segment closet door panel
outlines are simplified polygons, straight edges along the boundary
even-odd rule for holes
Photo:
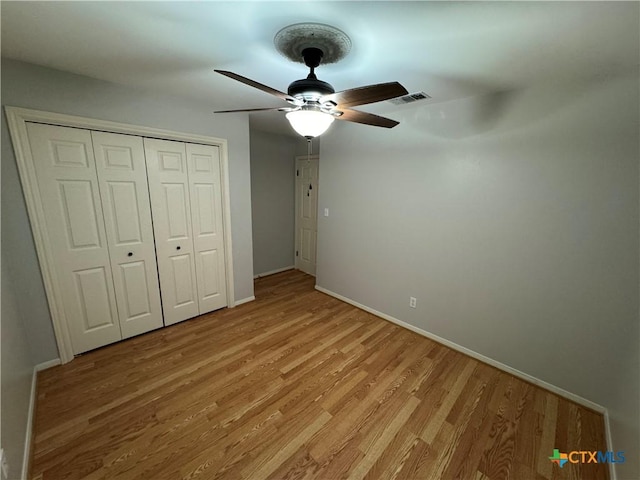
[[[201,298],[205,301],[212,299],[216,296],[220,297],[220,292],[226,290],[220,286],[220,274],[218,266],[219,259],[218,250],[210,250],[199,253],[199,265],[203,273],[202,276],[203,283],[200,290]],[[226,306],[226,299],[224,299],[224,303],[223,307]],[[213,309],[222,307],[216,306]]]
[[[178,306],[187,305],[194,302],[193,268],[193,262],[191,254],[183,254],[181,255],[172,255],[169,259],[171,267],[171,277],[175,286],[175,304]]]
[[[112,305],[110,301],[109,282],[109,276],[107,270],[103,267],[96,267],[87,269],[74,271],[76,291],[77,297],[81,303],[82,314],[81,318],[83,322],[82,328],[87,332],[99,330],[113,325],[113,314]]]
[[[145,138],[144,141],[154,228],[165,324],[169,325],[199,315],[199,310],[192,232],[191,210],[185,145],[183,143]]]
[[[219,147],[213,146],[190,144],[186,144],[188,167],[189,188],[191,203],[195,264],[197,283],[199,308],[201,314],[227,306],[226,285],[226,277],[222,209],[222,196],[220,178],[220,164]]]
[[[161,307],[157,290],[157,273],[153,272],[156,276],[154,284],[150,289],[149,280],[149,266],[144,260],[131,262],[124,262],[118,265],[118,279],[122,286],[121,289],[123,296],[120,311],[124,310],[124,315],[121,314],[121,320],[123,316],[129,324],[137,320],[148,319],[154,316],[154,321],[145,327],[141,327],[139,332],[131,333],[131,336],[163,326],[161,311]]]
[[[86,130],[32,123],[28,123],[27,128],[46,225],[46,232],[54,258],[56,285],[61,294],[66,322],[69,328],[74,354],[81,353],[122,339],[119,322],[102,207],[90,132]]]
[[[161,193],[166,213],[167,231],[167,239],[177,244],[181,241],[190,240],[190,225],[188,212],[189,208],[188,203],[188,196],[186,190],[186,185],[182,183],[170,183],[166,182],[161,185],[162,191]]]
[[[123,338],[134,336],[163,326],[163,322],[148,187],[143,142],[142,137],[91,131],[104,215],[120,323]]]

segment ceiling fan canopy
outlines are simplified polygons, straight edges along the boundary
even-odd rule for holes
[[[302,61],[310,70],[306,78],[293,81],[288,87],[287,94],[232,72],[221,70],[214,71],[230,78],[263,91],[288,102],[292,107],[270,108],[260,108],[218,111],[214,113],[247,112],[276,110],[287,112],[286,117],[297,132],[308,139],[323,134],[335,119],[387,128],[395,127],[399,122],[369,113],[351,109],[351,107],[368,104],[390,99],[407,94],[407,90],[399,82],[392,82],[372,85],[336,92],[332,85],[317,78],[314,70],[322,63],[330,63],[340,60],[349,52],[351,45],[349,38],[341,31],[331,26],[319,24],[296,24],[284,28],[277,33],[274,42],[277,48],[282,54],[295,61]]]

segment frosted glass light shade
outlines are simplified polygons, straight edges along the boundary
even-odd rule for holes
[[[315,110],[297,110],[286,114],[286,117],[295,131],[306,138],[311,138],[316,137],[324,133],[329,127],[334,120],[334,117],[330,114]]]

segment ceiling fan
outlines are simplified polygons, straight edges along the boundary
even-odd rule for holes
[[[268,93],[288,102],[291,106],[278,108],[259,108],[217,111],[216,113],[267,111],[274,110],[287,112],[286,117],[297,132],[308,139],[318,136],[326,131],[334,119],[342,120],[386,128],[392,128],[400,122],[373,114],[352,109],[352,107],[383,101],[407,94],[407,90],[399,82],[393,82],[370,85],[336,92],[330,84],[317,78],[314,71],[321,63],[324,53],[322,49],[315,47],[303,48],[301,54],[310,72],[306,78],[294,81],[290,84],[286,93],[277,90],[232,72],[221,70],[214,70],[218,73]]]

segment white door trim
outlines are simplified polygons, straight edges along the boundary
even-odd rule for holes
[[[229,307],[235,306],[231,234],[228,152],[226,139],[185,133],[76,116],[9,106],[5,106],[6,117],[12,141],[30,222],[43,279],[61,362],[66,363],[73,359],[73,353],[70,334],[63,308],[62,297],[55,281],[53,256],[47,236],[41,199],[37,185],[37,178],[26,127],[26,122],[32,122],[79,128],[186,142],[218,146],[220,150],[223,210],[227,297]]]

